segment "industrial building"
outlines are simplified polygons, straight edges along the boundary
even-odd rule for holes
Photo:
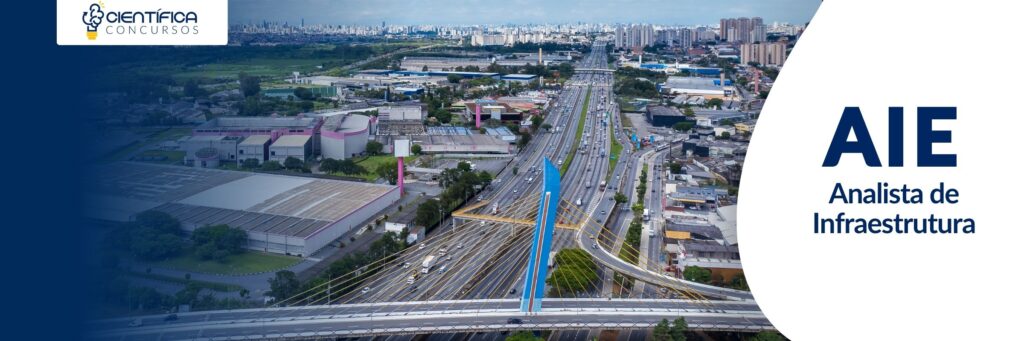
[[[674,107],[655,105],[649,105],[647,108],[647,118],[652,126],[663,127],[671,127],[679,122],[688,121],[692,121],[694,120],[686,116]]]
[[[312,137],[308,135],[286,135],[279,138],[270,145],[269,150],[269,160],[278,162],[282,164],[290,157],[305,161],[312,157]]]
[[[322,157],[340,160],[347,159],[365,152],[366,145],[369,139],[369,132],[371,124],[371,118],[367,116],[356,114],[339,114],[327,117],[321,128],[320,137],[321,141]]]
[[[701,96],[707,99],[716,98],[723,98],[732,94],[731,80],[699,77],[685,77],[671,76],[662,86],[662,90],[674,95],[681,95]]]
[[[248,236],[246,247],[253,250],[308,257],[352,229],[361,225],[401,198],[396,186],[290,176],[204,169],[141,163],[119,162],[97,166],[92,170],[98,180],[87,189],[88,206],[85,211],[90,218],[112,221],[129,221],[142,211],[153,210],[165,212],[178,219],[189,233],[199,227],[223,224],[246,231]]]
[[[248,159],[256,159],[260,163],[273,160],[282,163],[290,156],[303,160],[309,160],[318,155],[338,159],[345,159],[364,152],[370,131],[374,125],[373,119],[367,116],[346,112],[341,112],[312,117],[221,117],[207,122],[194,129],[192,135],[179,139],[179,144],[185,152],[184,163],[189,166],[204,168],[217,168],[222,162],[241,163]],[[382,108],[389,118],[391,115],[415,117],[416,113],[411,111],[398,113],[395,108]]]

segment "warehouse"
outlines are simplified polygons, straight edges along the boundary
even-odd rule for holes
[[[370,125],[371,119],[367,116],[356,114],[340,114],[327,117],[321,129],[320,140],[321,138],[322,157],[340,160],[346,159],[364,153],[369,136]]]
[[[279,175],[263,174],[125,162],[119,162],[100,166],[93,169],[98,180],[88,188],[86,213],[92,218],[115,221],[128,221],[141,212],[152,209],[168,213],[178,219],[187,232],[203,226],[222,224],[245,230],[248,235],[247,249],[299,256],[308,256],[379,213],[401,197],[396,186]]]
[[[697,77],[684,77],[670,76],[663,86],[663,90],[673,95],[683,94],[704,97],[708,99],[715,98],[723,98],[728,95],[732,95],[732,90],[730,81],[721,79]]]

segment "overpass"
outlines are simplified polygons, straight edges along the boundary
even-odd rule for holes
[[[90,338],[105,340],[174,340],[185,339],[194,340],[281,339],[306,339],[322,337],[353,337],[406,334],[509,331],[518,330],[565,330],[599,328],[630,329],[651,328],[664,318],[685,317],[690,328],[696,330],[750,332],[774,329],[753,302],[721,302],[718,312],[704,309],[703,303],[690,300],[600,299],[546,299],[543,311],[525,314],[520,309],[520,301],[515,299],[496,300],[424,301],[290,307],[183,313],[174,321],[165,321],[161,315],[139,317],[140,326],[128,326],[134,318],[120,318],[92,322]]]

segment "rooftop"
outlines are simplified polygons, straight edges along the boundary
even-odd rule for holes
[[[304,147],[308,143],[311,138],[311,135],[286,135],[278,138],[270,147]]]
[[[317,122],[317,118],[296,116],[297,117],[218,117],[208,121],[197,127],[196,130],[209,129],[231,129],[276,128],[314,128]]]
[[[683,114],[677,109],[673,107],[663,106],[657,106],[653,105],[647,107],[648,112],[652,115],[659,116],[683,116]]]
[[[147,209],[155,209],[171,214],[188,226],[224,224],[250,231],[263,232],[305,238],[322,228],[341,219],[397,188],[393,186],[290,176],[252,173],[126,162],[119,162],[95,167],[94,171],[99,181],[90,185],[88,197],[93,203],[86,213],[91,217],[110,220],[125,220]]]
[[[340,114],[327,117],[322,127],[322,131],[348,132],[359,131],[368,129],[370,122],[370,117],[358,114]]]
[[[669,88],[680,89],[711,90],[722,90],[722,86],[719,80],[720,79],[699,77],[688,77],[670,76],[664,85]]]
[[[238,145],[240,146],[262,146],[272,138],[268,135],[252,135],[247,138]]]

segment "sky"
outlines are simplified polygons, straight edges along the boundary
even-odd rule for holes
[[[576,1],[540,0],[229,0],[230,22],[240,24],[266,20],[298,24],[303,18],[307,24],[379,25],[382,21],[398,25],[438,24],[442,25],[535,24],[552,24],[581,22],[594,23],[634,23],[700,25],[717,24],[720,18],[761,16],[766,24],[778,21],[799,24],[809,22],[821,0],[582,0]]]

